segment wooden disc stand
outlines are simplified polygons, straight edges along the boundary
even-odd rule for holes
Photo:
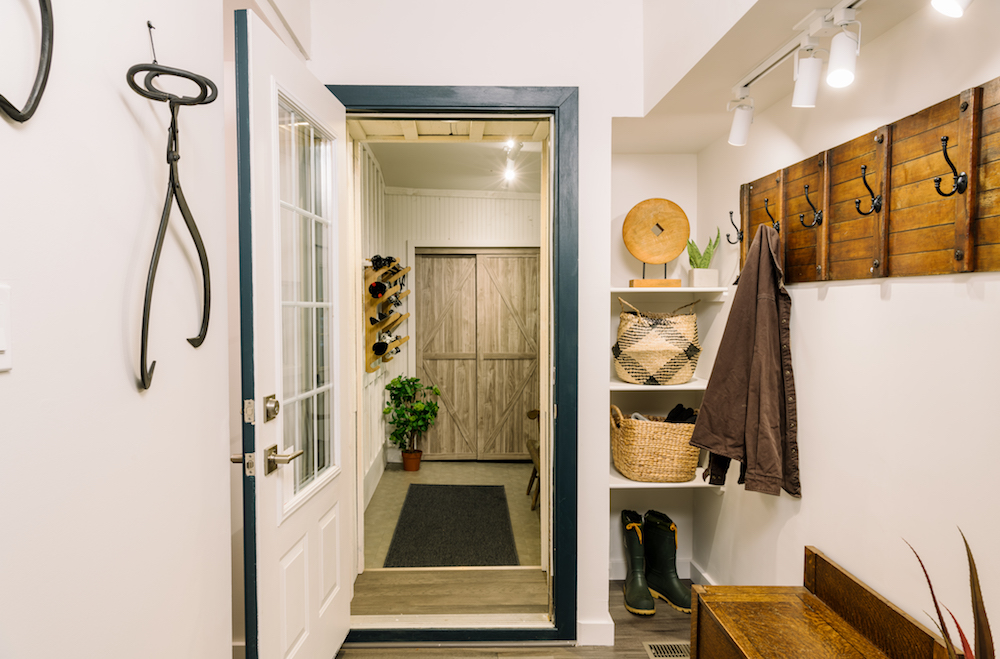
[[[373,374],[382,364],[392,361],[394,350],[409,340],[409,336],[397,338],[390,343],[383,355],[377,355],[374,351],[374,346],[379,340],[379,335],[384,332],[390,332],[400,325],[410,314],[401,314],[393,309],[389,300],[398,295],[397,300],[402,300],[410,294],[410,290],[403,291],[401,284],[395,283],[412,269],[408,267],[393,271],[392,265],[375,270],[371,265],[364,268],[364,311],[363,315],[366,362],[366,371]],[[388,288],[381,297],[375,298],[369,293],[369,287],[376,282],[385,283]],[[372,324],[370,318],[379,318],[381,314],[387,314],[386,318]]]

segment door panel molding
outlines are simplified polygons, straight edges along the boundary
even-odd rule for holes
[[[576,638],[577,604],[577,544],[578,346],[579,305],[578,296],[579,266],[579,95],[577,87],[453,87],[327,85],[329,90],[351,111],[545,114],[553,116],[554,142],[552,154],[552,330],[560,339],[552,342],[552,361],[555,371],[552,384],[552,403],[561,413],[552,421],[553,435],[553,527],[552,597],[554,626],[550,629],[415,629],[351,630],[347,642],[432,642],[467,641],[482,642],[572,640]]]

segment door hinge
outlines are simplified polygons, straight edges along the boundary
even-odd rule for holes
[[[252,425],[255,423],[255,417],[254,400],[243,400],[243,415],[244,423]]]
[[[553,404],[553,419],[556,419],[558,415],[558,409],[556,404]]]

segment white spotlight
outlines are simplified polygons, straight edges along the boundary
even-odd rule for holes
[[[795,83],[792,101],[792,107],[805,108],[815,108],[823,60],[815,57],[809,57],[799,60],[796,52],[796,62]]]
[[[961,17],[973,0],[932,0],[931,4],[936,10],[945,15],[951,17]]]
[[[834,36],[831,43],[830,56],[827,77],[827,84],[832,87],[839,88],[846,87],[854,81],[856,61],[860,47],[860,37],[846,30]]]
[[[753,105],[751,97],[746,97],[734,102],[739,103],[735,108],[732,126],[728,141],[729,144],[735,146],[744,146],[747,142],[749,131],[753,118]]]

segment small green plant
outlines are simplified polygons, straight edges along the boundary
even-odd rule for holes
[[[398,376],[386,385],[386,390],[389,394],[390,399],[383,411],[383,415],[390,415],[389,422],[395,427],[389,439],[403,451],[414,451],[418,438],[433,425],[438,414],[439,406],[430,396],[440,396],[440,391],[437,386],[423,385],[418,377],[409,378]]]
[[[719,244],[721,230],[717,229],[717,235],[714,241],[710,240],[703,254],[698,248],[694,240],[689,240],[687,248],[691,267],[699,269],[709,268],[712,257]]]

